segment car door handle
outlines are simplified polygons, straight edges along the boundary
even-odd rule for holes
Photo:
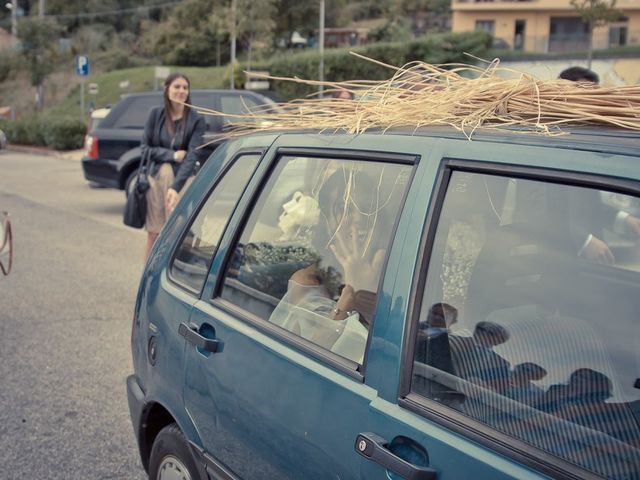
[[[199,334],[196,327],[191,327],[182,322],[179,326],[178,333],[182,336],[189,342],[196,346],[198,348],[213,353],[219,352],[221,343],[219,340],[207,338]]]
[[[403,478],[409,480],[435,480],[437,477],[437,471],[429,467],[418,466],[406,461],[393,453],[387,448],[389,444],[385,439],[374,433],[367,432],[358,434],[355,443],[355,448],[356,452],[368,459],[373,461],[399,475]]]

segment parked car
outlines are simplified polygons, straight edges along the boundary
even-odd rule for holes
[[[87,137],[85,144],[85,155],[82,160],[83,173],[86,179],[99,185],[129,191],[136,176],[141,157],[140,144],[145,122],[151,109],[162,104],[162,92],[157,91],[131,94],[126,96],[112,108],[101,122]],[[239,114],[246,113],[247,107],[251,108],[261,105],[274,103],[269,99],[251,91],[213,90],[191,90],[192,102],[198,106],[230,114]],[[205,116],[208,134],[222,131],[228,119],[219,117]],[[217,145],[213,143],[203,155],[205,159]]]
[[[13,251],[12,238],[11,224],[8,212],[0,212],[0,273],[5,276],[10,273],[12,266]]]
[[[367,133],[358,135],[295,133],[249,135],[229,142],[214,152],[174,211],[154,247],[140,283],[132,327],[133,374],[127,380],[129,407],[143,465],[151,478],[298,479],[527,479],[640,478],[640,327],[640,252],[638,234],[623,226],[635,218],[617,209],[640,199],[640,135],[606,129],[576,128],[564,136],[529,135],[516,132],[476,132],[472,142],[459,132],[442,127]],[[608,262],[592,261],[584,249],[597,235],[615,258]]]

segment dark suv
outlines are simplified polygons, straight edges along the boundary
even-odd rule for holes
[[[129,94],[114,106],[98,127],[87,138],[85,147],[86,153],[82,160],[83,171],[86,179],[102,186],[128,191],[137,173],[141,155],[140,144],[145,122],[151,109],[162,104],[162,91]],[[269,99],[262,95],[249,91],[211,90],[191,90],[191,101],[198,106],[230,114],[239,114],[246,113],[248,108],[274,103]],[[221,132],[227,122],[226,118],[206,116],[207,134]],[[208,147],[208,152],[203,153],[202,158],[206,159],[216,145],[212,144]]]

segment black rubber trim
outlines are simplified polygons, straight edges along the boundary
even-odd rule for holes
[[[442,426],[470,440],[510,458],[523,465],[528,466],[543,474],[558,480],[602,480],[602,477],[581,468],[523,442],[515,438],[484,425],[459,412],[416,394],[411,393],[405,398],[397,400],[400,406]]]
[[[422,237],[417,263],[416,275],[409,298],[406,332],[403,343],[403,350],[398,397],[399,405],[478,443],[554,478],[571,480],[586,479],[596,479],[600,477],[562,459],[496,430],[441,404],[411,392],[412,369],[416,332],[421,306],[433,244],[447,189],[453,171],[462,171],[480,174],[490,174],[527,179],[574,186],[597,188],[624,194],[640,196],[640,182],[595,174],[583,173],[534,167],[526,167],[460,159],[442,158],[434,187],[435,197],[427,213],[426,232]]]
[[[206,277],[199,291],[181,283],[172,276],[171,271],[178,251],[190,229],[193,223],[216,188],[221,181],[235,164],[242,156],[253,155],[258,155],[260,158],[257,163],[246,184],[245,189],[253,176],[267,148],[253,148],[242,149],[236,152],[230,160],[219,171],[207,193],[194,210],[183,227],[183,231],[178,240],[173,246],[173,250],[166,271],[167,278],[171,284],[191,295],[199,299],[206,284]],[[243,193],[241,193],[227,221],[231,218]],[[211,256],[207,269],[207,274],[217,250]]]
[[[192,451],[197,462],[204,467],[204,469],[209,477],[215,480],[241,480],[231,470],[190,440],[189,444]]]
[[[343,149],[339,148],[287,147],[279,147],[276,154],[278,157],[285,156],[308,156],[320,158],[327,158],[341,160],[357,160],[408,164],[413,165],[418,163],[420,156],[412,154],[400,154],[396,152],[370,151],[359,149],[347,148]]]
[[[442,160],[442,166],[449,169],[473,173],[491,174],[533,180],[543,180],[547,182],[566,185],[601,189],[623,194],[640,195],[640,182],[635,180],[623,179],[619,177],[557,169],[553,169],[538,167],[528,167],[516,165],[473,161],[464,159],[446,158]]]
[[[302,338],[263,319],[245,310],[233,303],[220,297],[217,297],[209,301],[211,305],[224,311],[229,314],[234,316],[251,325],[269,336],[292,346],[313,358],[322,362],[361,383],[364,383],[364,376],[359,370],[359,364],[348,359],[333,353],[328,350]]]

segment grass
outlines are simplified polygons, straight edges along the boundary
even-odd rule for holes
[[[153,90],[155,83],[154,76],[155,66],[134,67],[93,74],[85,79],[85,105],[92,103],[96,108],[115,104],[123,94],[149,90]],[[45,102],[57,102],[45,108],[45,113],[74,116],[79,115],[80,95],[79,77],[68,73],[73,66],[70,59],[64,66],[45,83]],[[21,73],[16,79],[0,83],[0,104],[15,105],[19,111],[25,112],[32,109],[33,88],[28,87],[28,77]],[[169,67],[172,72],[181,71],[188,75],[192,83],[192,88],[228,88],[228,76],[227,67],[175,67]],[[505,61],[509,60],[514,61],[574,58],[586,58],[586,52],[580,52],[569,54],[547,54],[502,50],[489,50],[485,56],[488,60],[498,57]],[[594,58],[640,57],[640,45],[635,45],[594,52]],[[88,83],[98,83],[98,95],[88,95]],[[313,56],[317,52],[310,51],[294,52],[294,55]],[[125,81],[129,81],[128,87],[123,89],[119,85]],[[279,55],[286,57],[292,55],[290,51]],[[256,62],[258,67],[267,62]]]
[[[85,83],[85,105],[92,101],[97,108],[115,104],[123,94],[144,91],[153,90],[155,85],[154,75],[156,67],[148,66],[117,70],[88,77]],[[190,78],[192,89],[217,88],[226,88],[225,77],[226,67],[169,67],[171,72],[179,71],[184,73]],[[57,115],[69,115],[74,116],[78,114],[80,101],[80,85],[76,85],[62,102],[46,110],[46,113]],[[96,83],[98,87],[98,95],[88,95],[88,83]],[[122,82],[128,82],[128,86],[121,89]],[[162,81],[158,79],[158,87],[161,86]]]

